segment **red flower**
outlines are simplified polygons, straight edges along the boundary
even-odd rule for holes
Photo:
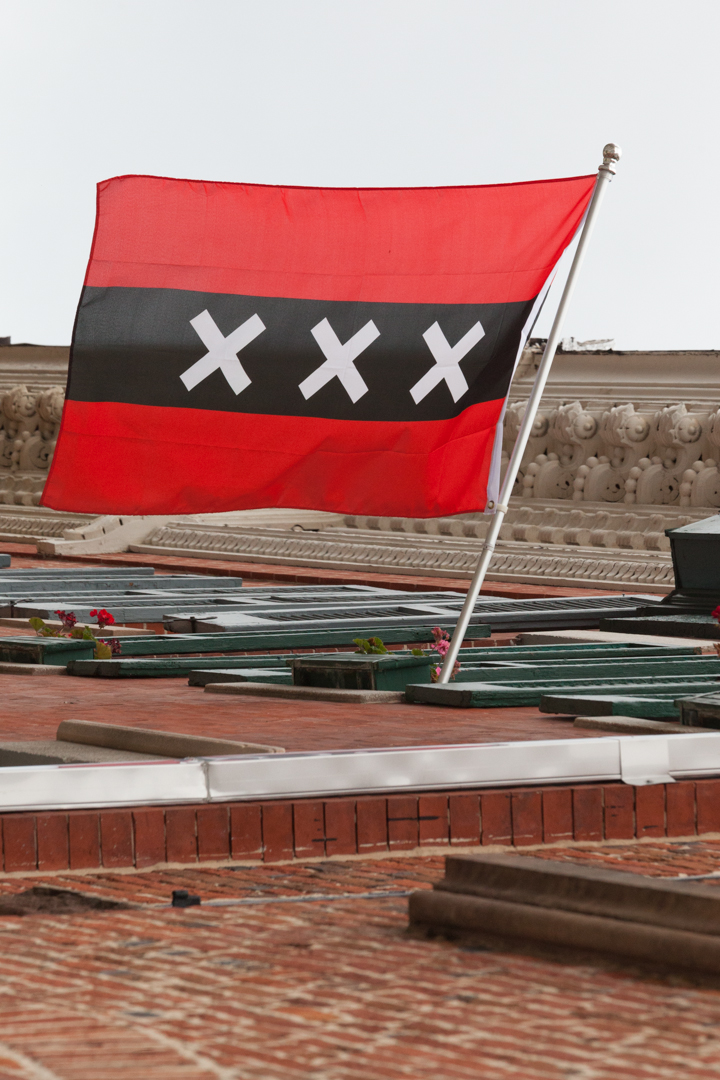
[[[77,619],[73,612],[66,612],[62,610],[57,610],[55,613],[62,623],[64,629],[70,629],[75,626]]]
[[[715,608],[711,614],[711,617],[715,619],[716,621],[720,622],[720,604],[719,606]]]
[[[105,609],[92,609],[89,613],[91,617],[96,617],[100,628],[109,625],[113,625],[115,622],[114,616]]]

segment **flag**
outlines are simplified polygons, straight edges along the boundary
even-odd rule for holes
[[[289,187],[123,176],[99,183],[95,233],[73,335],[66,401],[58,442],[41,503],[52,508],[99,514],[190,514],[264,507],[307,508],[353,514],[430,517],[484,509],[497,486],[502,416],[512,374],[559,258],[582,222],[596,178],[592,176],[492,186],[371,189]]]

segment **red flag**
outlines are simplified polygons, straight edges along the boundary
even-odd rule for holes
[[[557,261],[578,230],[592,193],[595,176],[507,185],[396,189],[329,189],[229,184],[126,175],[99,184],[95,236],[74,330],[66,401],[59,438],[42,501],[45,506],[88,513],[183,514],[278,506],[362,514],[427,517],[484,509],[504,404],[514,368]]]

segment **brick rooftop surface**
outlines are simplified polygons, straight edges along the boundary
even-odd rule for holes
[[[162,907],[53,916],[0,917],[4,1001],[0,1016],[0,1080],[454,1080],[707,1080],[720,1074],[720,993],[711,986],[680,973],[654,972],[583,956],[566,961],[408,936],[406,897],[353,899],[350,893],[424,888],[442,876],[441,858],[416,858],[326,862],[298,866],[47,877],[48,883],[148,905],[167,902],[171,888],[185,887],[207,899],[249,897],[266,903],[178,910]],[[555,849],[551,855],[604,865],[609,861],[653,875],[710,872],[720,866],[720,841]],[[330,897],[316,902],[276,903],[272,899],[306,893]],[[39,882],[36,878],[0,882],[3,894]]]
[[[187,678],[157,679],[94,679],[64,676],[53,678],[0,674],[0,699],[3,703],[0,719],[0,741],[54,737],[60,720],[74,718],[275,745],[291,750],[309,750],[521,740],[595,737],[601,733],[576,729],[565,719],[548,716],[531,707],[511,709],[459,709],[407,704],[345,704],[206,694],[202,688],[187,686]]]

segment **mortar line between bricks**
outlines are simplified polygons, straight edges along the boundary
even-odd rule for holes
[[[233,1067],[227,1068],[219,1064],[210,1057],[194,1049],[189,1043],[174,1038],[148,1024],[139,1023],[141,1028],[147,1036],[166,1048],[172,1049],[187,1061],[191,1061],[197,1066],[210,1072],[219,1080],[241,1080],[242,1072],[237,1068]]]
[[[164,1047],[174,1050],[179,1056],[212,1074],[218,1080],[242,1080],[241,1066],[227,1068],[219,1064],[210,1057],[197,1050],[188,1042],[176,1039],[157,1029],[140,1017],[133,1017],[133,1023],[138,1026],[146,1037]],[[65,1080],[61,1076],[40,1063],[11,1049],[8,1057],[16,1056],[21,1064],[27,1063],[33,1070],[28,1077],[21,1080]],[[97,1020],[97,1011],[94,1005],[74,1002],[63,1006],[71,1016]],[[115,1015],[110,1011],[105,1011],[103,1017],[104,1022],[119,1033],[128,1033],[132,1029],[125,1015]],[[5,1049],[7,1044],[0,1041],[0,1048]],[[42,1014],[42,1008],[38,1008],[36,1014]]]
[[[0,1052],[8,1058],[27,1071],[27,1076],[22,1080],[63,1080],[56,1072],[52,1071],[38,1061],[31,1058],[19,1051],[15,1049],[7,1042],[0,1041]]]

